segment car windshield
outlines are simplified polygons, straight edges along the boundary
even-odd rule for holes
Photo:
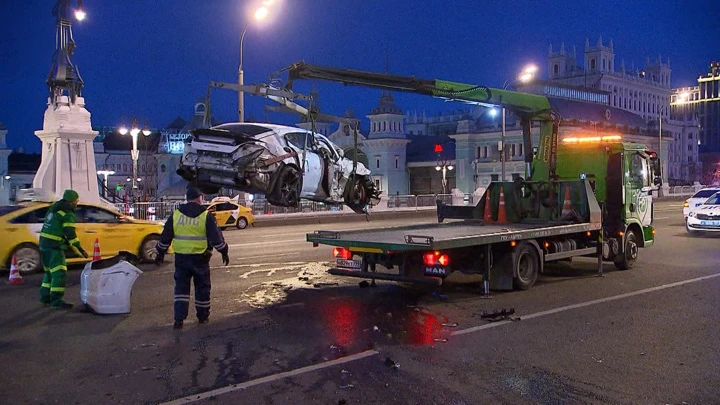
[[[719,191],[720,191],[719,189],[710,189],[708,190],[701,190],[691,197],[692,198],[708,198],[712,196]]]
[[[702,204],[706,205],[720,205],[720,192],[718,192],[708,199]]]

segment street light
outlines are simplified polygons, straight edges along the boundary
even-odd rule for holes
[[[239,51],[238,83],[239,86],[238,91],[238,116],[239,122],[244,122],[244,93],[241,89],[244,84],[243,59],[243,45],[245,36],[251,23],[247,23],[242,31],[240,36]],[[268,15],[269,11],[268,7],[272,4],[273,0],[264,0],[261,5],[257,8],[253,14],[255,21],[263,21]]]
[[[108,182],[107,184],[108,176],[110,175],[114,175],[116,171],[108,170],[98,170],[97,173],[98,175],[102,175],[104,176],[103,183],[104,187],[102,191],[103,191],[103,195],[104,197],[107,189]]]
[[[442,171],[442,190],[443,194],[446,194],[447,182],[446,175],[448,171],[452,171],[454,168],[451,161],[448,161],[444,159],[441,159],[441,155],[443,151],[443,147],[442,144],[435,144],[434,151],[437,155],[436,171]]]
[[[149,136],[151,132],[146,124],[142,130],[138,126],[137,119],[133,118],[132,126],[128,131],[128,128],[123,125],[119,128],[119,132],[121,135],[125,135],[129,132],[132,138],[133,144],[132,148],[131,155],[133,162],[133,166],[132,189],[137,189],[137,167],[139,156],[139,151],[137,147],[137,138],[141,131],[144,136]]]
[[[526,83],[530,81],[534,78],[534,75],[537,71],[537,66],[533,65],[527,65],[516,79],[509,79],[504,82],[503,89],[505,90],[511,85],[518,82]],[[500,147],[501,173],[501,181],[505,181],[505,146],[506,124],[506,110],[504,106],[502,108],[502,127]]]

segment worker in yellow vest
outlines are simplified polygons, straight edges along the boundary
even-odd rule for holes
[[[200,324],[208,322],[210,311],[210,295],[211,285],[209,264],[213,248],[221,253],[224,266],[229,264],[228,248],[213,216],[209,214],[201,204],[202,195],[200,191],[189,185],[186,195],[187,203],[180,206],[167,221],[157,246],[157,255],[156,264],[160,265],[163,261],[165,254],[172,243],[175,255],[174,320],[174,329],[182,329],[184,320],[188,317],[191,281],[195,283],[195,306],[197,318]]]

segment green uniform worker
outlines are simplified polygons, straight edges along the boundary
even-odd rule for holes
[[[44,276],[40,291],[41,302],[57,309],[70,309],[73,305],[64,301],[67,268],[64,252],[70,247],[77,254],[87,258],[89,254],[82,248],[75,231],[76,216],[75,211],[79,197],[76,191],[69,189],[64,192],[62,199],[51,206],[48,211],[40,234],[40,247],[42,264],[44,269]]]

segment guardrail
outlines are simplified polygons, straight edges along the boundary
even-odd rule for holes
[[[168,218],[181,203],[182,202],[136,202],[132,203],[116,203],[115,205],[119,212],[124,215],[131,216],[136,219],[155,221],[160,221]]]
[[[669,195],[674,196],[681,196],[692,195],[705,186],[701,185],[686,185],[684,186],[674,186],[669,188]]]

